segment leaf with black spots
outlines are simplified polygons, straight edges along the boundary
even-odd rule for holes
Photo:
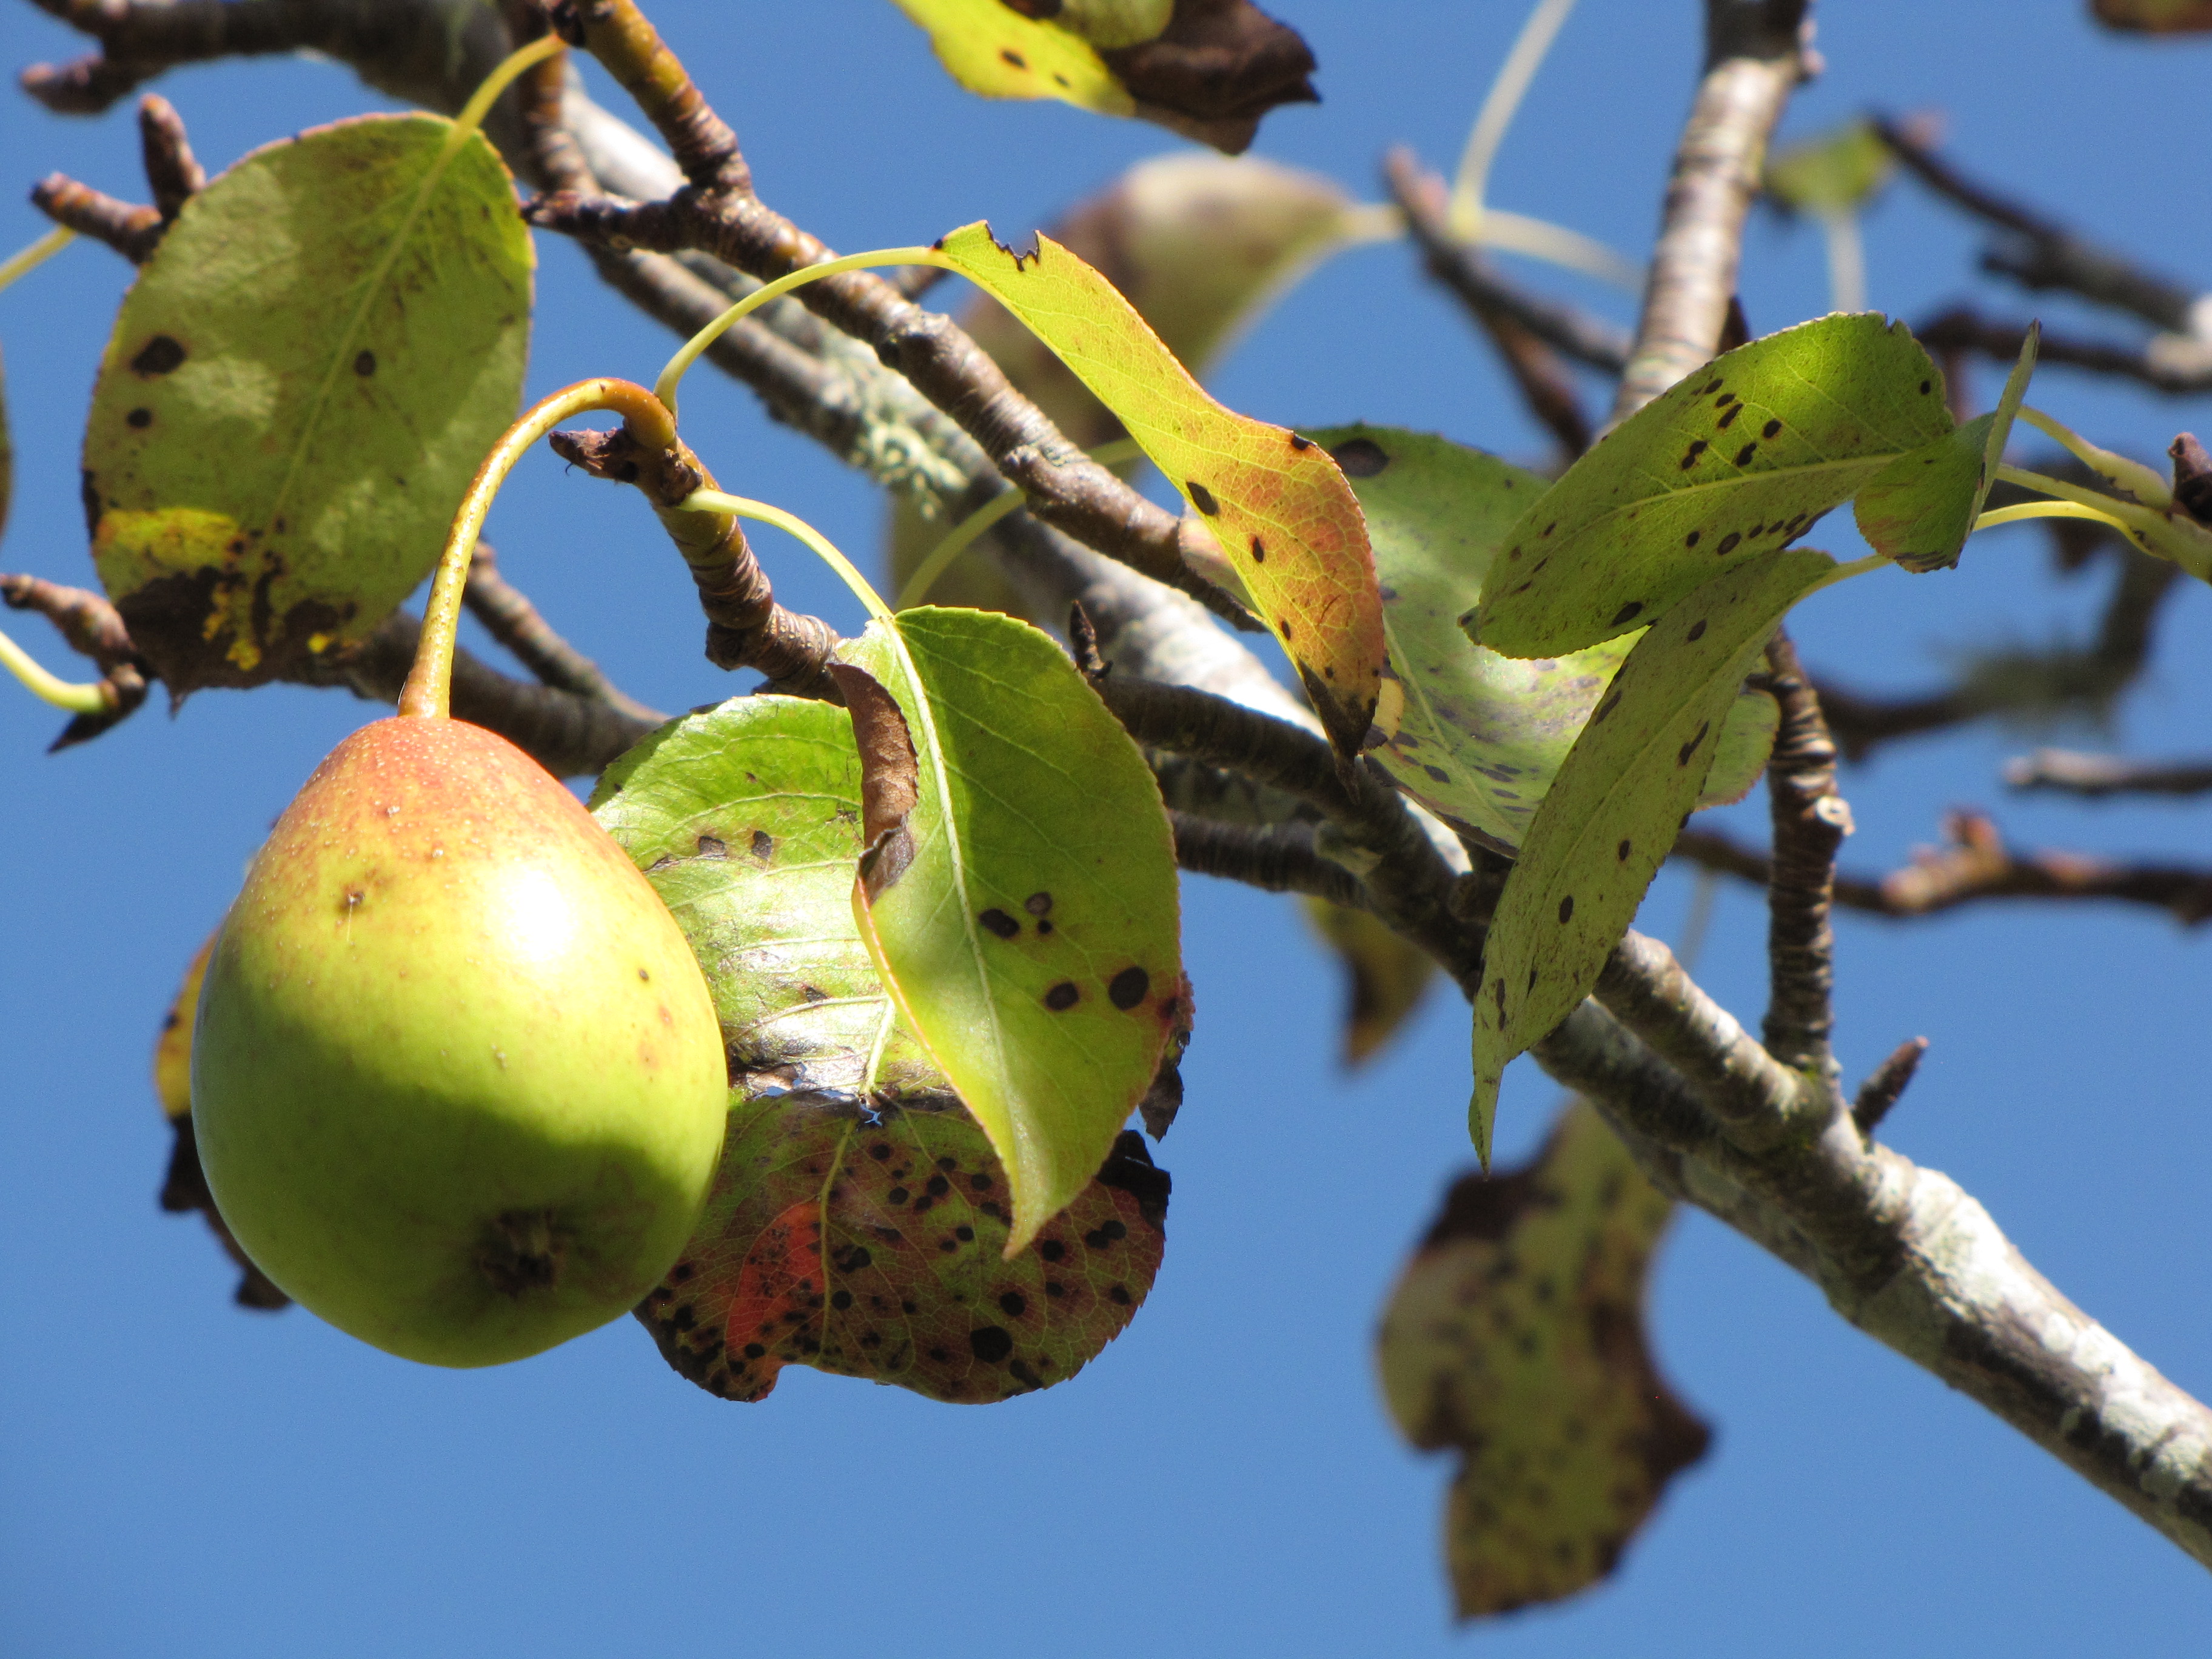
[[[1504,533],[1546,486],[1541,478],[1489,454],[1431,435],[1363,424],[1309,432],[1337,458],[1359,500],[1373,545],[1393,674],[1376,730],[1388,737],[1368,753],[1404,791],[1463,834],[1508,854],[1516,848],[1566,754],[1642,630],[1559,658],[1527,660],[1505,657],[1469,641],[1455,620],[1480,595]],[[1700,805],[1739,799],[1758,778],[1770,751],[1779,714],[1771,696],[1746,688],[1723,725],[1721,751]]]
[[[1379,1368],[1388,1407],[1401,1431],[1419,1449],[1458,1453],[1444,1524],[1445,1554],[1459,1617],[1472,1620],[1567,1597],[1607,1577],[1674,1475],[1705,1455],[1711,1434],[1656,1371],[1644,1325],[1650,1261],[1673,1212],[1589,1106],[1575,1101],[1563,1113],[1540,1157],[1522,1170],[1461,1177],[1395,1287],[1378,1336]]]
[[[1356,758],[1372,719],[1387,659],[1380,602],[1367,534],[1358,501],[1334,460],[1310,439],[1231,411],[1210,398],[1113,284],[1061,245],[1040,234],[1035,253],[1017,256],[981,222],[952,232],[935,246],[958,271],[977,283],[1036,334],[1114,414],[1196,513],[1296,667],[1323,726],[1342,756]]]
[[[532,250],[504,166],[480,134],[447,151],[452,122],[415,113],[349,119],[253,152],[189,199],[127,295],[102,363],[85,436],[83,491],[97,568],[131,635],[175,696],[204,685],[248,686],[282,678],[373,631],[434,566],[452,516],[481,457],[514,416],[522,385],[532,306]]]
[[[866,741],[860,750],[911,755],[916,787],[905,811],[869,825],[871,852],[895,835],[903,862],[890,879],[864,864],[851,900],[864,942],[904,1018],[997,1148],[1012,1179],[1015,1250],[1081,1190],[1179,1042],[1191,1000],[1181,965],[1176,876],[1171,834],[1145,757],[1058,647],[1033,627],[991,612],[927,608],[905,611],[840,649],[894,701],[906,743]]]
[[[1861,490],[1852,505],[1856,523],[1870,547],[1917,574],[1954,567],[1987,498],[2033,369],[2039,344],[2039,324],[2031,322],[1995,410],[1962,424],[1942,439],[1894,460]]]
[[[1023,1251],[1005,1258],[1012,1210],[1004,1171],[981,1131],[951,1096],[916,1097],[873,1106],[847,1097],[796,1094],[744,1101],[733,1107],[721,1168],[698,1230],[668,1276],[636,1310],[674,1369],[717,1396],[748,1401],[765,1397],[787,1363],[896,1384],[940,1401],[988,1403],[1066,1381],[1119,1334],[1146,1297],[1161,1261],[1169,1183],[1134,1133],[1121,1134],[1098,1173]]]
[[[1564,1020],[1595,983],[1608,955],[1626,933],[1650,884],[1698,798],[1713,762],[1714,739],[1743,681],[1785,612],[1838,569],[1827,554],[1796,548],[1767,552],[1711,578],[1650,627],[1629,655],[1561,769],[1535,817],[1499,900],[1485,945],[1483,977],[1474,997],[1472,1137],[1486,1163],[1499,1081],[1505,1065]]]
[[[1054,99],[1106,114],[1144,118],[1233,155],[1248,148],[1263,115],[1281,104],[1318,100],[1309,79],[1316,62],[1300,35],[1244,0],[896,0],[911,19],[928,32],[939,61],[961,85],[987,98]]]
[[[1503,554],[1467,624],[1476,641],[1510,657],[1546,657],[1583,648],[1653,622],[1707,580],[1796,539],[1823,514],[1856,494],[1898,457],[1946,437],[1953,428],[1940,372],[1904,325],[1865,313],[1832,316],[1772,334],[1721,355],[1652,401],[1586,453],[1504,533]]]

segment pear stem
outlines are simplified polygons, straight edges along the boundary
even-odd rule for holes
[[[5,260],[0,262],[0,289],[4,289],[20,277],[61,251],[76,239],[76,233],[65,227],[58,227]]]
[[[115,708],[111,691],[101,683],[76,684],[64,681],[40,665],[3,632],[0,632],[0,668],[5,668],[35,696],[52,705],[76,714],[95,714],[110,712]]]
[[[549,396],[524,413],[485,455],[455,515],[437,569],[413,666],[399,699],[398,714],[404,717],[446,718],[449,713],[450,684],[460,610],[473,551],[493,501],[511,469],[526,452],[561,422],[583,413],[602,410],[620,415],[630,438],[651,450],[665,450],[677,441],[674,416],[649,392],[633,382],[614,378],[597,378],[574,384]]]

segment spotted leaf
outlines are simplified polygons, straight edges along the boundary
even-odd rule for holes
[[[1041,234],[1035,253],[1017,256],[979,222],[953,232],[938,245],[940,252],[1036,333],[1118,418],[1198,514],[1294,664],[1323,723],[1341,754],[1355,756],[1371,721],[1385,663],[1385,644],[1374,565],[1358,501],[1333,459],[1310,439],[1228,410],[1207,395],[1110,282],[1060,244]]]
[[[1574,739],[1642,630],[1559,659],[1511,659],[1470,641],[1455,619],[1480,593],[1504,532],[1545,485],[1541,478],[1486,453],[1436,436],[1360,425],[1310,433],[1334,455],[1358,496],[1373,544],[1395,681],[1384,701],[1396,718],[1377,721],[1390,736],[1369,753],[1405,791],[1464,834],[1509,854],[1517,847]],[[1763,769],[1779,718],[1771,696],[1746,689],[1729,714],[1703,805],[1741,798]]]
[[[921,608],[875,624],[840,653],[885,691],[889,708],[851,693],[864,763],[913,767],[912,793],[864,776],[866,846],[852,898],[863,939],[906,1019],[996,1147],[1012,1180],[1016,1251],[1084,1188],[1167,1060],[1190,1006],[1180,957],[1176,876],[1170,831],[1144,757],[1054,643],[1028,624],[990,612]]]
[[[1645,1180],[1615,1137],[1587,1105],[1573,1102],[1532,1165],[1489,1176],[1471,1172],[1456,1182],[1392,1294],[1377,1340],[1384,1397],[1399,1430],[1416,1447],[1458,1454],[1444,1523],[1445,1557],[1460,1618],[1475,1619],[1566,1597],[1607,1577],[1674,1475],[1705,1455],[1711,1431],[1669,1389],[1650,1356],[1644,1320],[1650,1260],[1670,1218],[1673,1205]]]
[[[368,635],[435,564],[447,524],[478,461],[517,410],[528,339],[533,255],[504,167],[480,135],[445,151],[453,124],[427,114],[350,119],[252,153],[189,201],[126,296],[100,369],[85,438],[83,491],[99,574],[133,636],[175,696],[204,685],[247,686],[295,674],[319,654]]]
[[[1541,657],[1578,649],[1650,623],[1707,580],[1797,538],[1822,514],[1858,492],[1898,457],[1945,437],[1952,429],[1940,372],[1904,326],[1869,313],[1832,316],[1768,336],[1721,356],[1654,400],[1585,454],[1504,533],[1503,556],[1468,624],[1477,641],[1510,657]]]
[[[1474,999],[1473,1135],[1486,1162],[1499,1081],[1505,1064],[1555,1027],[1594,986],[1607,956],[1626,932],[1651,879],[1697,799],[1713,762],[1714,738],[1742,682],[1783,615],[1838,568],[1826,554],[1803,549],[1771,550],[1711,578],[1655,623],[1632,649],[1567,758],[1536,817],[1498,902],[1485,948],[1484,975]]]
[[[1232,154],[1248,148],[1265,112],[1281,104],[1317,99],[1308,78],[1316,63],[1299,35],[1244,0],[896,0],[902,11],[928,32],[939,61],[960,84],[984,97],[1057,100],[1105,114],[1143,117]]]
[[[1857,526],[1869,545],[1911,572],[1926,573],[1954,566],[1988,495],[2034,367],[2039,343],[2039,324],[2031,323],[1995,410],[1963,424],[1948,434],[1893,462],[1860,491],[1852,507]]]

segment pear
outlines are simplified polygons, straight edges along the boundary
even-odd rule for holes
[[[368,725],[332,750],[274,828],[222,929],[205,975],[191,1050],[191,1113],[216,1206],[251,1259],[291,1297],[340,1329],[398,1356],[453,1367],[491,1364],[532,1355],[622,1315],[669,1270],[693,1230],[716,1170],[726,1111],[726,1058],[710,994],[681,931],[646,880],[565,787],[502,738],[451,718],[398,717]]]

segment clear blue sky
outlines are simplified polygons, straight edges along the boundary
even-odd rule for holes
[[[1368,1348],[1381,1300],[1447,1179],[1466,1164],[1467,1012],[1439,994],[1381,1064],[1348,1079],[1334,1065],[1339,986],[1285,902],[1194,879],[1187,941],[1200,1011],[1184,1114],[1159,1155],[1176,1181],[1165,1270],[1132,1330],[1073,1383],[997,1407],[956,1407],[794,1369],[763,1405],[721,1404],[676,1377],[629,1321],[525,1364],[461,1374],[408,1365],[293,1312],[265,1318],[230,1307],[231,1271],[198,1224],[154,1208],[167,1145],[146,1077],[158,1017],[264,830],[324,750],[373,711],[338,694],[279,688],[148,711],[94,745],[46,758],[52,712],[0,695],[0,1649],[29,1658],[657,1653],[1534,1656],[2181,1651],[2212,1626],[2202,1570],[2010,1431],[1832,1316],[1813,1288],[1702,1216],[1686,1217],[1665,1249],[1654,1308],[1663,1368],[1718,1432],[1612,1583],[1564,1608],[1454,1634],[1437,1548],[1446,1467],[1403,1449],[1381,1414]],[[1841,923],[1842,1054],[1855,1077],[1908,1035],[1935,1046],[1889,1136],[1978,1195],[2052,1279],[2189,1389],[2211,1391],[2208,941],[2147,912],[1994,908],[1914,926]],[[981,216],[1020,234],[1171,140],[1157,129],[959,94],[887,0],[662,3],[652,9],[741,134],[767,198],[841,248],[915,242]],[[1826,74],[1790,112],[1801,132],[1867,106],[1944,108],[1956,156],[2188,281],[2212,281],[2201,177],[2212,45],[2152,48],[2097,33],[2077,0],[1826,6]],[[1328,266],[1248,337],[1216,382],[1232,404],[1280,421],[1398,422],[1526,457],[1541,447],[1480,347],[1401,247],[1370,247]],[[1584,0],[1504,151],[1492,198],[1641,252],[1697,60],[1692,0]],[[1325,104],[1273,117],[1258,148],[1370,193],[1388,143],[1449,159],[1522,9],[1503,0],[1279,0],[1317,50]],[[511,574],[631,692],[670,708],[720,697],[682,571],[636,502],[537,459],[510,488],[491,526]],[[89,580],[76,483],[76,433],[125,266],[88,244],[0,296],[19,482],[1,568]],[[1964,647],[2086,627],[2101,583],[2056,580],[2033,531],[2002,532],[1945,577],[1878,576],[1823,597],[1796,624],[1808,658],[1870,685],[1924,686]],[[1893,750],[1849,775],[1857,868],[1893,865],[1957,802],[1989,802],[2020,841],[2212,860],[2201,809],[2049,805],[2004,797],[1995,772],[2029,737],[1980,728]],[[684,412],[726,483],[805,514],[849,549],[874,544],[882,508],[866,486],[702,373]],[[162,82],[208,162],[380,102],[332,65],[283,61],[188,70]],[[556,241],[544,246],[532,395],[587,373],[649,373],[668,349]],[[141,196],[130,109],[70,122],[0,94],[0,250],[43,228],[20,192],[52,168]],[[1872,302],[1911,319],[1971,286],[1976,235],[1900,185],[1868,227]],[[2193,587],[2166,611],[2158,668],[2106,735],[2144,753],[2203,752],[2212,594]],[[1827,308],[1818,237],[1759,219],[1748,237],[1742,293],[1762,331]],[[2160,404],[2052,371],[2033,399],[2112,446],[2152,458],[2206,406]],[[1726,892],[1702,976],[1747,1019],[1762,999],[1758,900]],[[76,40],[21,0],[0,0],[5,67],[75,53]],[[1509,1079],[1498,1135],[1510,1158],[1540,1133],[1556,1091],[1525,1064]],[[851,607],[799,554],[762,539],[787,600],[854,626]],[[1687,884],[1666,875],[1644,921],[1672,934]],[[2046,297],[2042,316],[2124,332]]]

